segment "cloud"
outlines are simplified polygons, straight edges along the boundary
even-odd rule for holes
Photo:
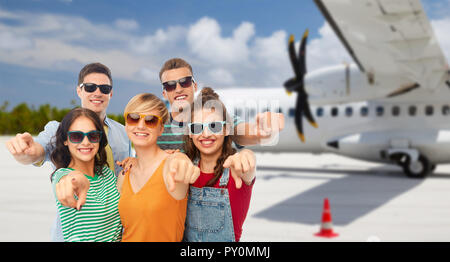
[[[114,23],[117,28],[122,30],[129,31],[137,30],[139,28],[139,24],[135,20],[131,19],[116,19]]]
[[[307,46],[307,51],[306,49],[307,57],[307,68],[308,72],[310,72],[323,67],[339,64],[344,63],[342,62],[352,63],[354,62],[344,47],[331,28],[328,23],[325,22],[319,29],[319,37],[311,40]],[[297,50],[300,43],[299,41],[297,44]]]
[[[32,47],[33,43],[31,40],[25,37],[18,35],[13,32],[9,31],[1,31],[0,29],[0,50],[3,50],[8,51],[26,49]]]
[[[113,70],[115,77],[152,84],[159,84],[158,71],[163,62],[172,57],[182,57],[192,64],[199,81],[215,87],[242,86],[281,86],[286,79],[293,76],[287,53],[287,33],[281,29],[265,37],[257,36],[254,24],[243,21],[228,35],[224,35],[220,24],[214,18],[204,17],[189,25],[172,25],[166,28],[159,28],[150,34],[140,35],[140,25],[133,19],[117,19],[110,24],[93,23],[84,17],[43,13],[15,12],[0,9],[0,62],[50,70],[61,70],[77,72],[85,63],[96,61],[103,62]],[[313,65],[319,67],[339,59],[331,57],[323,59],[322,52],[324,48],[328,51],[340,48],[340,43],[325,24],[321,29],[320,39],[314,40],[310,43]],[[2,17],[16,21],[12,24],[2,23]]]
[[[257,37],[252,48],[252,54],[259,63],[261,65],[272,67],[283,67],[289,62],[288,58],[286,54],[287,46],[287,33],[282,30],[274,32],[271,36],[265,38],[261,37]]]
[[[169,51],[178,48],[177,45],[181,40],[185,39],[186,29],[180,26],[171,26],[166,29],[158,29],[154,34],[142,36],[134,36],[129,42],[129,46],[133,52],[140,54],[157,54],[158,52],[162,52],[163,49]]]
[[[77,73],[84,64],[96,61],[103,62],[112,69],[114,77],[159,86],[158,72],[163,62],[172,57],[181,57],[191,63],[198,81],[213,87],[252,86],[260,87],[269,86],[281,87],[284,81],[293,75],[287,51],[287,32],[281,29],[265,36],[256,35],[257,29],[253,23],[243,21],[228,34],[224,34],[218,21],[210,17],[203,17],[191,24],[170,26],[157,29],[152,33],[142,34],[141,27],[135,20],[120,18],[108,24],[93,22],[85,18],[77,16],[4,10],[0,6],[0,62],[52,71],[59,70]],[[319,29],[317,37],[308,39],[307,52],[307,64],[308,72],[324,67],[346,62],[353,62],[345,49],[328,24],[324,23]],[[432,21],[436,35],[447,58],[450,56],[449,18]],[[297,36],[297,51],[300,36]]]
[[[144,68],[139,69],[136,75],[137,78],[141,78],[149,82],[155,82],[159,81],[159,72],[155,70],[153,70],[149,68],[144,67]]]
[[[213,69],[208,72],[208,75],[212,82],[220,83],[222,85],[230,85],[235,84],[235,81],[233,76],[230,72],[225,69],[221,68],[215,68],[217,69]]]
[[[229,64],[245,62],[248,58],[249,54],[248,42],[255,33],[253,24],[246,22],[241,23],[238,28],[234,29],[232,37],[223,37],[221,34],[221,28],[217,21],[208,17],[204,17],[194,24],[190,26],[187,36],[187,42],[190,48],[191,52],[199,58],[212,64],[220,64],[224,63]]]

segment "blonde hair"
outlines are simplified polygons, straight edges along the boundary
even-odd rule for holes
[[[126,106],[124,112],[124,116],[128,113],[140,113],[155,110],[159,111],[159,115],[162,119],[163,124],[167,122],[169,118],[169,113],[165,104],[161,99],[154,95],[150,93],[142,93],[137,95],[130,99],[130,100]]]

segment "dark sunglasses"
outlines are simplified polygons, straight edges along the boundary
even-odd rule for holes
[[[85,133],[81,131],[69,131],[68,134],[68,138],[70,142],[75,143],[81,143],[84,139],[84,138],[86,135],[90,143],[99,143],[101,139],[102,135],[102,131],[94,130],[87,133]]]
[[[194,81],[192,76],[187,76],[177,80],[173,80],[162,83],[164,89],[168,92],[170,92],[176,89],[177,82],[178,83],[179,83],[181,87],[186,88],[190,87]]]
[[[225,121],[214,121],[216,122],[200,123],[190,123],[188,124],[191,135],[192,134],[196,135],[201,134],[206,126],[208,126],[209,130],[213,133],[217,134],[222,132],[224,124],[227,122]]]
[[[78,87],[84,87],[85,91],[90,93],[95,92],[98,87],[103,94],[108,94],[111,92],[112,88],[112,86],[110,85],[99,85],[92,83],[83,83]]]
[[[150,128],[155,128],[158,124],[161,120],[162,121],[161,117],[154,115],[149,115],[134,113],[128,113],[124,115],[127,124],[133,126],[138,124],[141,118],[144,118],[145,125]]]

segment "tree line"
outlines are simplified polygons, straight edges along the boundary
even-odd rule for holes
[[[45,126],[48,122],[53,120],[60,121],[72,108],[65,108],[61,109],[47,104],[40,105],[39,107],[29,106],[25,103],[20,103],[10,110],[8,112],[9,102],[5,101],[0,107],[0,135],[14,135],[18,133],[28,132],[33,135],[36,135],[43,130]],[[123,124],[124,124],[124,119],[122,115],[108,114],[108,117]],[[77,106],[73,101],[72,104],[73,107]]]

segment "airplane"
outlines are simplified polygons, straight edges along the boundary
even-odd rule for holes
[[[288,52],[294,71],[294,77],[283,83],[286,91],[297,95],[286,96],[281,88],[237,88],[217,90],[222,100],[235,114],[248,121],[258,112],[268,111],[281,112],[285,115],[285,127],[271,146],[249,147],[257,151],[276,152],[294,152],[331,153],[368,161],[399,165],[407,176],[413,178],[424,178],[434,170],[438,164],[450,163],[450,71],[445,57],[438,43],[422,6],[419,0],[313,0],[352,58],[354,63],[346,63],[307,72],[305,63],[308,32],[306,31],[299,46],[299,53],[295,53],[295,40],[291,35],[288,45]],[[303,125],[303,119],[307,120],[310,124]]]

